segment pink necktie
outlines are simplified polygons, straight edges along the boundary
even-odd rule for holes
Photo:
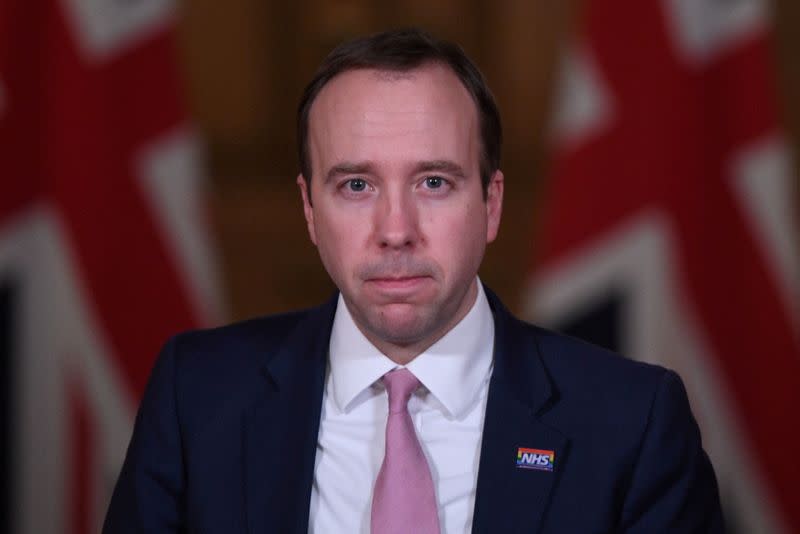
[[[420,385],[419,380],[405,368],[390,371],[382,378],[389,396],[389,413],[387,421],[385,455],[375,485],[371,513],[371,534],[397,534],[404,533],[427,534],[439,534],[440,528],[433,482],[427,462],[416,435],[407,406],[410,396]]]

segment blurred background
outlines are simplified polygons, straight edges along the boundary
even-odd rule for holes
[[[544,0],[340,1],[199,0],[0,0],[0,533],[97,533],[129,439],[136,407],[159,346],[176,331],[318,304],[334,290],[306,234],[296,187],[295,108],[301,91],[328,50],[346,38],[413,24],[460,44],[482,69],[498,101],[504,120],[505,209],[499,240],[489,248],[480,276],[520,316],[681,372],[717,474],[731,532],[800,532],[800,401],[798,168],[796,158],[800,128],[800,4],[792,0]]]

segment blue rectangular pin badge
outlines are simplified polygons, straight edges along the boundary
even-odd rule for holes
[[[548,471],[553,471],[555,455],[553,450],[545,450],[519,447],[517,455],[516,466],[520,468]]]

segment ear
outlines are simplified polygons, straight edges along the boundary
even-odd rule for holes
[[[296,183],[299,187],[301,194],[303,205],[304,216],[307,224],[307,229],[312,243],[316,246],[317,244],[314,221],[314,212],[311,203],[310,186],[302,174],[297,175]]]
[[[487,188],[486,206],[487,212],[487,243],[493,242],[497,236],[501,219],[502,213],[504,186],[504,174],[498,169],[493,174]]]

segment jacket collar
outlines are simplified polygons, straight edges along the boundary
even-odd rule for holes
[[[308,532],[308,516],[327,359],[328,344],[336,300],[335,296],[324,304],[307,312],[286,335],[277,352],[267,357],[262,367],[265,390],[245,413],[243,445],[246,523],[251,534],[266,532]],[[274,332],[274,336],[283,336],[284,332]]]
[[[280,349],[269,356],[265,362],[262,369],[266,378],[279,390],[283,387],[294,386],[293,379],[297,377],[298,373],[307,374],[311,369],[324,372],[327,361],[328,347],[338,296],[338,291],[321,305],[305,312],[305,316],[294,326],[280,345]]]
[[[557,394],[542,359],[534,330],[511,315],[492,292],[486,289],[495,319],[495,367],[490,383],[483,433],[472,532],[537,532],[545,517],[551,493],[562,470],[568,450],[568,439],[558,430],[540,419],[557,400]],[[536,449],[553,455],[552,470],[538,465],[532,466],[518,460],[524,452],[519,449]]]
[[[529,408],[532,414],[539,414],[546,410],[554,399],[555,391],[542,360],[537,340],[530,326],[513,316],[494,293],[488,287],[484,287],[495,320],[495,346],[493,383],[506,385],[517,400]]]

